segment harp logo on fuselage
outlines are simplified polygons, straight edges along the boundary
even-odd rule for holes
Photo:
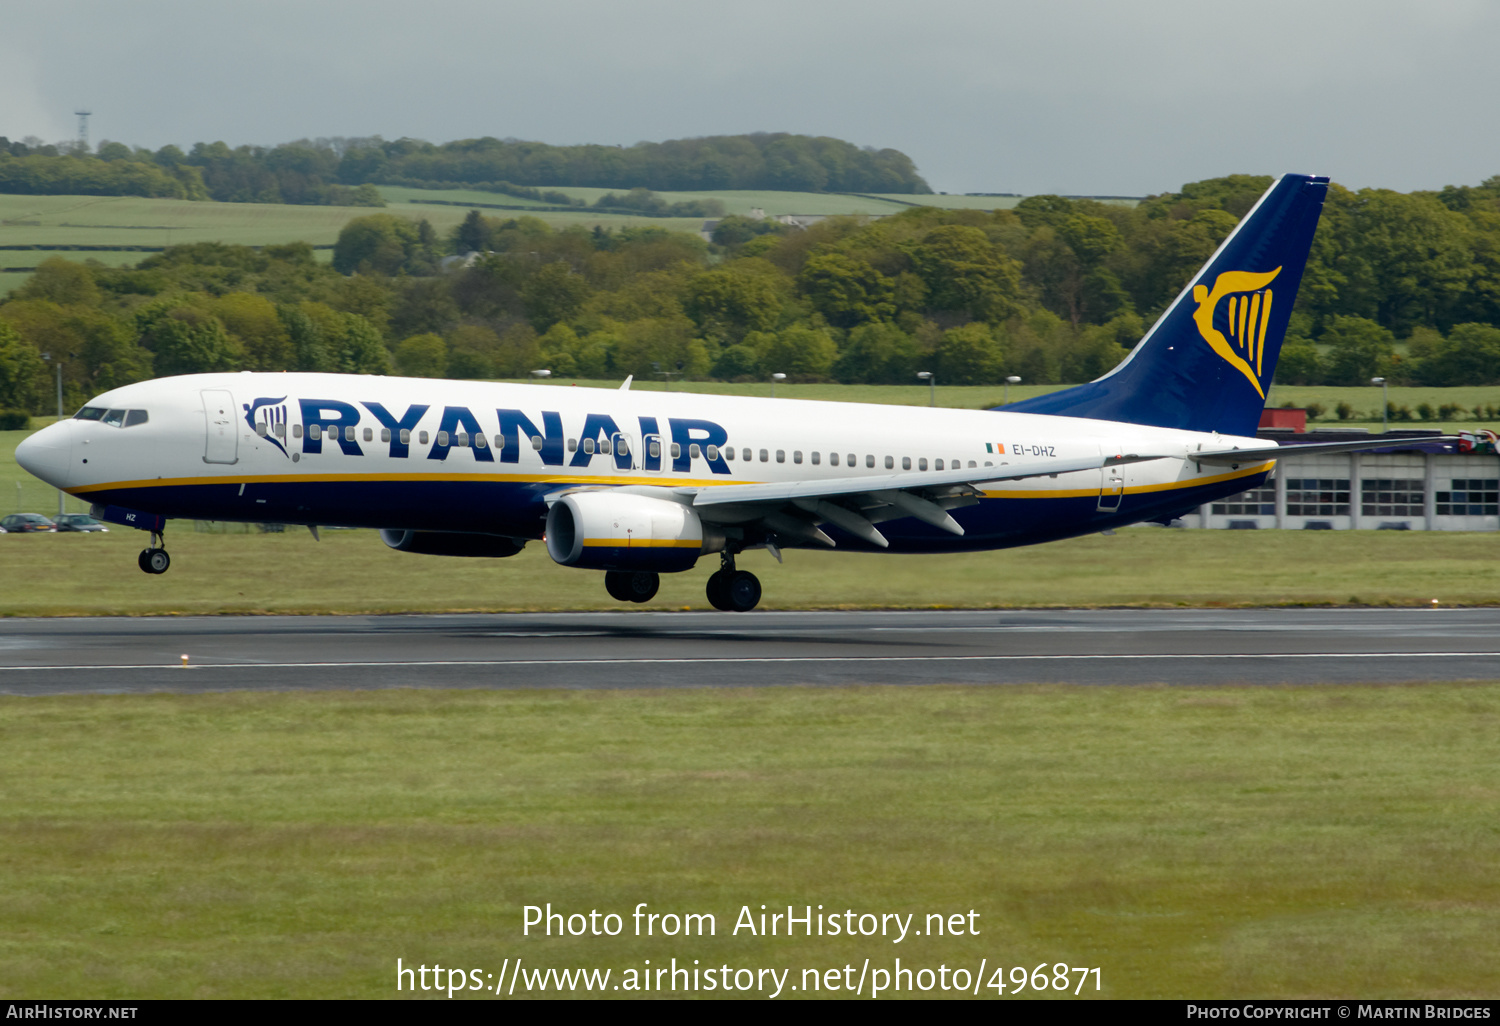
[[[1268,287],[1283,268],[1279,267],[1269,272],[1228,271],[1220,274],[1211,288],[1201,283],[1193,287],[1193,298],[1198,305],[1193,317],[1199,333],[1215,352],[1244,375],[1264,400],[1265,392],[1261,383],[1266,338],[1272,308],[1273,290]],[[1226,316],[1227,334],[1214,326],[1222,303]]]

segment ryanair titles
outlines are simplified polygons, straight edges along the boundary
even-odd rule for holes
[[[440,414],[429,404],[412,404],[397,413],[378,402],[351,403],[329,399],[299,399],[300,421],[289,425],[279,398],[244,403],[245,421],[257,434],[294,456],[335,452],[358,457],[384,449],[384,455],[396,459],[422,458],[444,462],[456,448],[468,451],[476,463],[519,464],[524,449],[534,452],[544,466],[580,468],[591,466],[597,457],[612,469],[689,472],[695,459],[704,460],[712,474],[732,473],[721,452],[728,433],[720,424],[697,418],[667,418],[665,433],[656,417],[641,416],[622,424],[609,414],[587,413],[576,436],[565,433],[560,411],[540,411],[540,424],[517,408],[476,412],[465,406],[442,406]]]

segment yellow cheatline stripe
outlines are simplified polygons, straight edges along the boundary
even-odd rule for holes
[[[702,540],[680,539],[648,540],[625,538],[614,539],[589,539],[584,541],[583,547],[610,547],[614,548],[663,547],[691,548],[696,549],[701,548]]]
[[[1276,461],[1270,460],[1251,468],[1218,475],[1164,483],[1134,486],[1125,488],[1125,494],[1137,494],[1184,489],[1252,476],[1270,469]],[[1101,488],[1088,489],[1065,489],[1045,491],[1017,490],[984,492],[985,498],[1013,498],[1026,499],[1098,496]]]
[[[80,498],[94,492],[117,489],[183,486],[293,483],[395,482],[400,483],[449,482],[515,482],[527,484],[598,485],[646,484],[680,486],[711,486],[765,483],[760,481],[701,479],[679,479],[660,476],[638,476],[580,477],[576,475],[477,474],[469,473],[425,474],[406,474],[258,475],[235,477],[163,478],[123,481],[67,488],[66,492]],[[1131,494],[1189,488],[1253,475],[1270,468],[1276,461],[1269,460],[1254,467],[1224,474],[1165,483],[1127,487],[1124,492]],[[984,491],[987,498],[1037,498],[1080,497],[1098,494],[1099,488],[1080,489]]]
[[[76,495],[112,489],[214,485],[309,483],[401,482],[406,483],[433,482],[512,482],[543,484],[609,485],[640,484],[707,486],[718,484],[762,483],[737,479],[729,482],[716,479],[680,478],[661,476],[608,476],[586,477],[575,474],[537,475],[533,474],[455,473],[351,474],[304,474],[161,478],[121,481],[73,487],[64,490]]]

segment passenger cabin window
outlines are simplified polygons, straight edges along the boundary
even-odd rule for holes
[[[648,450],[649,456],[653,459],[660,459],[661,455],[661,447],[659,441],[653,440],[649,443]]]
[[[449,432],[440,430],[437,434],[437,445],[441,447],[449,445],[450,441]]]
[[[582,444],[582,447],[585,454],[592,455],[595,451],[595,443],[593,439],[585,439]]]
[[[727,460],[731,461],[735,460],[735,451],[734,447],[726,447],[724,450],[724,455]]]
[[[347,426],[344,433],[344,437],[346,441],[352,442],[356,440],[356,428],[352,426]]]
[[[293,438],[303,438],[303,427],[300,423],[293,425]]]
[[[690,443],[689,448],[689,454],[690,458],[695,459],[701,458],[701,450],[698,443]]]
[[[801,464],[803,461],[803,453],[799,450],[793,452],[793,464]]]
[[[455,438],[455,443],[457,447],[467,447],[469,443],[469,437],[467,433],[463,432],[457,432]]]
[[[762,463],[769,462],[769,454],[768,450],[762,449],[759,452],[759,458]]]
[[[483,449],[487,447],[486,437],[481,434],[475,434],[472,438],[473,444],[475,448]]]
[[[530,440],[534,450],[539,452],[544,448],[545,441],[542,435],[533,435]]]
[[[373,441],[373,432],[371,428],[366,427],[363,431],[363,438],[365,442],[369,442]]]
[[[875,459],[874,455],[866,455],[866,468],[875,468]]]
[[[836,452],[831,452],[829,456],[830,466],[840,466],[840,455]]]
[[[857,466],[857,458],[856,454],[851,453],[847,455],[847,465],[852,468]]]
[[[267,434],[267,426],[265,422],[257,422],[255,426],[255,433],[260,437],[264,438]]]
[[[710,444],[706,449],[707,456],[710,461],[717,461],[720,457],[720,452],[717,446]]]
[[[919,458],[918,465],[918,469],[925,472],[928,468],[928,462],[926,458]]]
[[[747,462],[752,461],[752,451],[748,448],[741,448],[741,459]]]
[[[894,469],[894,458],[888,455],[884,459],[884,465],[885,469]]]
[[[820,464],[820,459],[821,455],[817,450],[810,453],[811,460],[811,464],[816,466]]]
[[[611,442],[606,439],[601,439],[598,444],[598,451],[602,454],[607,455],[611,455]]]
[[[500,450],[504,448],[504,436],[497,434],[494,438],[494,447],[496,450]],[[403,431],[403,435],[407,434]]]
[[[674,442],[670,444],[670,455],[675,460],[681,458],[681,447],[680,443]]]
[[[322,426],[318,424],[311,424],[308,429],[308,437],[313,440],[321,440],[322,434]]]
[[[428,444],[429,440],[429,434],[426,430],[419,432],[419,444],[424,445]]]
[[[567,450],[570,452],[576,452],[578,447],[578,443],[576,439],[570,438],[567,441]],[[591,448],[584,450],[587,452],[592,452]]]
[[[389,428],[382,428],[381,430],[380,441],[388,443],[391,439],[391,432]]]
[[[285,422],[278,422],[274,428],[274,433],[276,437],[284,439],[287,435],[287,426]]]
[[[144,410],[129,410],[126,419],[124,426],[127,428],[147,423],[149,418],[148,411]]]
[[[935,460],[935,469],[939,471],[944,470],[944,460],[939,458]]]
[[[784,450],[776,450],[776,463],[786,463],[786,455]]]

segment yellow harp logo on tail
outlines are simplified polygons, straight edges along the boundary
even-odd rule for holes
[[[1193,286],[1193,297],[1199,306],[1192,316],[1201,335],[1222,358],[1246,377],[1264,400],[1265,394],[1260,381],[1266,336],[1273,298],[1273,291],[1266,287],[1278,276],[1282,267],[1266,272],[1227,271],[1218,276],[1211,290],[1204,283]],[[1215,313],[1221,301],[1227,297],[1229,337],[1214,327]]]

